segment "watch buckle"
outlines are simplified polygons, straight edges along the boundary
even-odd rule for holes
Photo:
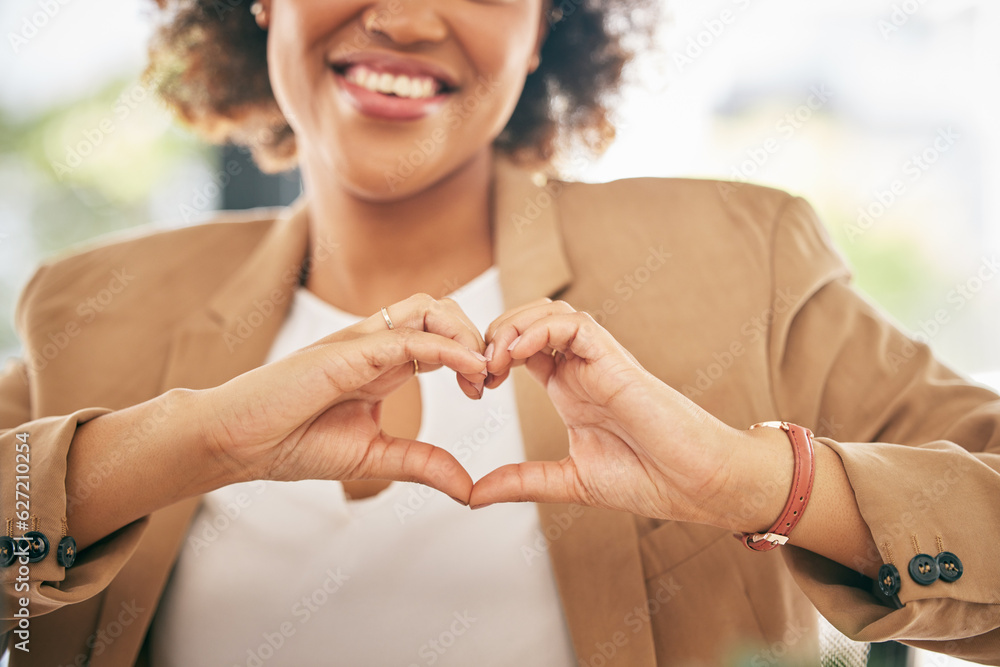
[[[766,541],[777,546],[782,546],[786,544],[789,538],[788,536],[772,533],[765,533],[763,534],[756,534],[750,537],[752,542],[756,543],[762,541]]]

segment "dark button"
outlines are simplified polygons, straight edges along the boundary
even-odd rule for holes
[[[61,539],[57,548],[57,560],[58,564],[66,568],[72,567],[75,561],[77,553],[77,547],[74,538],[67,536]]]
[[[931,584],[938,580],[940,573],[940,569],[935,558],[925,554],[919,554],[910,561],[908,568],[911,578],[919,584],[926,586]]]
[[[963,572],[963,566],[961,561],[955,554],[946,551],[940,553],[935,557],[940,570],[939,575],[941,579],[947,582],[954,582],[962,576]]]
[[[15,544],[12,538],[5,536],[0,536],[0,566],[4,567],[8,567],[13,563],[16,558],[15,553]]]
[[[45,558],[49,551],[49,542],[46,536],[42,533],[38,531],[29,531],[24,534],[23,539],[28,540],[29,545],[28,554],[28,562],[33,563],[38,562]]]
[[[883,594],[887,597],[891,597],[897,594],[901,586],[901,582],[900,575],[897,568],[891,564],[885,564],[880,567],[878,574],[878,585]]]

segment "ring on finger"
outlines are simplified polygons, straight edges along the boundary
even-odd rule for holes
[[[420,370],[419,369],[419,364],[417,360],[413,358],[414,374],[415,375],[419,374]]]
[[[386,307],[381,307],[381,313],[387,326],[389,330],[393,330],[394,326],[390,318]]]

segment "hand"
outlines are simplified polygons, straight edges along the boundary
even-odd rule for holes
[[[494,387],[505,380],[512,366],[524,363],[531,376],[543,385],[569,431],[569,455],[561,461],[537,461],[501,466],[476,482],[469,502],[474,507],[508,501],[567,502],[622,510],[650,517],[712,523],[710,504],[726,490],[732,444],[743,433],[731,428],[649,373],[605,330],[586,314],[577,312],[566,303],[544,300],[510,311],[492,324],[486,333],[488,365],[487,387]]]
[[[381,479],[422,482],[465,504],[473,487],[470,476],[451,454],[430,444],[387,435],[380,428],[381,401],[413,375],[415,358],[422,373],[445,366],[457,372],[460,387],[472,399],[481,397],[485,372],[484,341],[474,325],[454,302],[419,294],[387,308],[396,329],[389,330],[380,312],[273,363],[262,366],[206,392],[213,417],[207,424],[205,438],[239,479],[269,479],[273,480],[326,479],[334,480]]]

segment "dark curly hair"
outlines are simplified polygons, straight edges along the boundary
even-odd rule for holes
[[[249,9],[251,0],[156,0],[164,16],[149,45],[149,63],[143,77],[180,119],[210,141],[229,142],[248,147],[262,170],[274,172],[294,167],[296,160],[295,136],[275,101],[267,71],[266,48],[267,33],[258,27]],[[549,34],[543,46],[539,68],[527,78],[520,98],[508,123],[495,142],[496,149],[524,164],[547,164],[561,151],[578,147],[599,155],[613,139],[616,131],[611,120],[612,103],[623,82],[625,66],[639,49],[650,43],[657,19],[657,0],[552,0]]]

